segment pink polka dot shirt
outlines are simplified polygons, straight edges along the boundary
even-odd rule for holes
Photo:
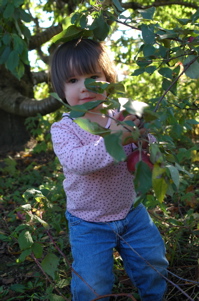
[[[118,220],[125,218],[135,200],[136,196],[133,183],[133,177],[127,170],[126,162],[115,162],[106,150],[103,138],[97,135],[94,135],[80,128],[76,123],[72,121],[66,113],[59,122],[55,122],[51,128],[51,132],[54,150],[63,168],[65,178],[63,185],[67,198],[67,209],[71,214],[87,221],[96,222],[104,222]],[[127,145],[123,148],[128,156],[132,151],[132,145]]]

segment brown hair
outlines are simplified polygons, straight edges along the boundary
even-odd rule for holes
[[[54,89],[62,100],[66,101],[64,93],[64,85],[68,79],[72,77],[77,73],[80,75],[88,74],[92,74],[96,72],[97,68],[100,67],[104,73],[107,81],[111,83],[116,82],[116,75],[113,62],[111,60],[107,52],[107,50],[104,44],[90,39],[77,39],[65,43],[58,47],[54,54],[52,58],[51,65],[51,78]]]

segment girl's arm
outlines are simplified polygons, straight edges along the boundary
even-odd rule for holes
[[[61,121],[53,124],[51,128],[51,132],[53,144],[54,151],[58,158],[62,166],[71,172],[78,174],[87,174],[104,168],[114,162],[114,159],[107,153],[104,142],[104,138],[97,136],[94,137],[97,139],[93,139],[92,134],[86,132],[78,127],[80,126],[69,123],[65,123],[63,119]],[[91,142],[83,145],[81,141],[85,139],[88,139],[88,135],[91,135]],[[75,132],[75,129],[79,131],[78,135]],[[82,133],[81,140],[79,137]]]

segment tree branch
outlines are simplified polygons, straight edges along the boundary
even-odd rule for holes
[[[51,96],[41,100],[37,100],[33,98],[29,98],[25,96],[24,96],[19,92],[14,89],[9,87],[10,88],[1,89],[0,92],[0,108],[5,111],[9,113],[17,115],[26,117],[35,116],[39,113],[42,115],[45,115],[54,111],[55,111],[61,107],[63,105],[57,100]]]
[[[44,52],[40,49],[42,48],[37,48],[37,52],[40,58],[45,64],[49,65],[49,56],[44,54]]]
[[[34,85],[39,84],[37,83],[42,83],[44,82],[49,83],[49,76],[48,72],[44,71],[41,71],[37,72],[32,72],[32,77]]]
[[[62,25],[60,24],[56,26],[52,26],[41,32],[31,37],[29,44],[29,50],[33,50],[39,48],[40,48],[40,46],[47,42],[54,36],[62,31]]]
[[[197,9],[199,8],[199,6],[197,4],[185,2],[186,1],[155,1],[150,5],[146,5],[144,6],[136,2],[132,2],[122,3],[121,4],[124,9],[131,9],[135,10],[140,9],[146,9],[152,7],[160,7],[164,6],[179,5],[186,7]]]
[[[195,58],[191,60],[188,64],[185,65],[183,70],[173,81],[170,85],[165,91],[158,101],[154,110],[155,113],[158,109],[160,105],[160,104],[166,95],[171,89],[174,85],[179,79],[188,69],[199,57],[199,56],[196,56]]]

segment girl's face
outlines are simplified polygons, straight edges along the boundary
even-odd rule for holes
[[[84,82],[87,78],[95,79],[97,81],[106,81],[106,78],[104,73],[100,68],[95,72],[97,73],[81,75],[76,75],[73,77],[69,78],[65,84],[64,91],[66,100],[70,106],[79,105],[81,105],[87,102],[93,101],[96,100],[105,100],[107,95],[106,94],[106,93],[102,94],[98,94],[90,91],[86,89]],[[102,109],[98,106],[98,110]]]

